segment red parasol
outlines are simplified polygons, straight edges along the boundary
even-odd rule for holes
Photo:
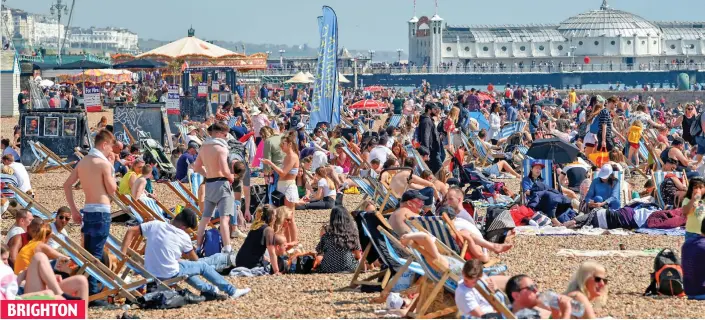
[[[495,98],[493,98],[491,94],[483,92],[479,92],[478,95],[479,100],[483,102],[488,100],[491,102],[489,103],[494,103],[496,101]]]
[[[375,92],[379,92],[385,89],[383,88],[385,87],[377,85],[375,86],[369,86],[364,88],[364,91]]]
[[[388,106],[384,103],[380,101],[376,100],[371,100],[367,99],[369,100],[363,100],[356,102],[349,106],[349,109],[354,110],[361,110],[382,109],[386,109]]]

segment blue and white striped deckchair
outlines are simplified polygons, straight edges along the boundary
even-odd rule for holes
[[[103,290],[99,293],[90,296],[88,301],[101,300],[111,295],[119,295],[124,297],[131,302],[137,302],[137,298],[142,296],[137,290],[149,282],[145,279],[128,284],[99,260],[89,253],[79,244],[62,234],[52,233],[51,237],[63,250],[67,255],[79,268],[78,270],[94,278],[103,285]]]
[[[47,222],[53,221],[56,215],[57,214],[53,212],[34,200],[34,199],[14,186],[9,184],[5,186],[14,194],[14,198],[18,205],[24,208],[30,212],[33,216],[38,217]]]
[[[417,217],[413,217],[406,221],[405,221],[410,228],[416,229],[422,231],[426,231],[438,239],[438,240],[456,253],[461,254],[461,249],[458,245],[451,231],[442,217],[436,216],[419,216]]]
[[[417,165],[414,169],[415,174],[420,176],[422,172],[426,170],[430,171],[430,169],[426,163],[422,158],[416,149],[411,145],[406,145],[405,148],[407,155],[413,157],[416,161]]]
[[[236,124],[237,118],[233,116],[229,118],[227,124],[229,128],[231,128],[235,126]]]
[[[153,212],[156,218],[162,221],[168,221],[165,219],[169,219],[173,218],[170,212],[165,211],[156,199],[145,197],[143,197],[138,200]]]
[[[624,176],[624,172],[617,172],[617,179],[619,191],[618,196],[618,200],[620,204],[620,208],[624,206],[626,201],[626,194],[625,196],[626,191],[622,188],[625,186]],[[599,178],[600,177],[595,177],[592,183],[595,183]],[[659,204],[662,205],[662,202]],[[660,197],[658,197],[659,199],[660,201]]]
[[[64,162],[59,159],[58,160],[51,156],[42,148],[43,146],[38,142],[31,141],[27,141],[30,148],[35,158],[34,164],[33,162],[32,167],[32,173],[39,173],[63,168],[70,172],[72,169],[69,167],[76,163],[74,162]]]
[[[491,153],[489,153],[482,142],[477,135],[471,133],[469,137],[472,143],[476,150],[481,162],[479,163],[485,163],[489,164],[494,162],[494,158]]]
[[[661,196],[661,186],[667,174],[673,174],[682,179],[684,174],[681,172],[670,172],[658,171],[654,171],[652,177],[654,184],[656,192],[655,198],[657,199],[659,207],[665,210],[667,209],[663,200]]]
[[[378,203],[378,208],[383,208],[382,211],[387,211],[395,209],[399,206],[399,199],[390,192],[382,183],[377,180],[369,178],[367,180],[372,188],[374,188],[375,192],[374,200],[377,205]]]
[[[503,139],[509,138],[514,133],[523,131],[523,130],[525,126],[525,122],[510,122],[505,124],[505,126],[501,128],[500,134],[500,138]]]
[[[382,238],[383,242],[379,244],[376,242],[367,226],[363,223],[363,230],[377,250],[381,259],[388,260],[387,264],[391,269],[393,265],[397,266],[395,269],[396,273],[394,277],[387,283],[380,295],[381,300],[386,300],[388,294],[391,292],[398,281],[407,271],[410,271],[418,277],[422,277],[426,274],[419,263],[414,261],[413,256],[392,234],[380,225],[374,231]],[[402,257],[397,251],[401,251],[406,257]]]
[[[179,122],[180,123],[174,123],[174,124],[179,132],[181,140],[185,143],[186,143],[186,137],[188,134],[187,127],[183,125],[183,124]]]
[[[395,114],[396,115],[392,115],[389,122],[389,126],[395,127],[399,127],[400,124],[403,118],[403,115],[399,115]]]
[[[553,169],[551,160],[543,159],[524,159],[522,162],[522,167],[523,171],[522,173],[524,178],[528,176],[531,170],[532,164],[536,162],[541,162],[544,166],[541,172],[541,176],[543,179],[547,187],[551,188],[555,188],[554,184],[554,180]],[[529,190],[524,190],[522,182],[521,189],[521,197],[522,203],[526,204],[526,196],[525,192]]]
[[[177,181],[168,181],[167,185],[186,205],[190,206],[196,210],[200,215],[200,210],[196,198],[196,196],[189,191],[185,187],[181,182]]]
[[[416,304],[416,308],[409,310],[408,314],[415,318],[434,318],[441,317],[448,314],[457,312],[457,307],[454,305],[429,314],[426,313],[434,301],[442,286],[451,293],[455,293],[459,282],[462,281],[462,277],[446,267],[433,265],[428,261],[424,257],[415,245],[412,245],[411,250],[415,260],[419,262],[425,273],[425,277],[435,283],[433,289],[421,293],[429,295],[424,297],[419,297],[420,304]],[[505,303],[496,295],[492,293],[484,282],[481,279],[475,287],[478,291],[490,304],[499,313],[505,318],[514,319],[515,317]],[[447,248],[438,248],[440,252],[447,251]],[[444,246],[437,241],[436,245],[442,247]],[[452,259],[460,259],[457,256]]]
[[[198,199],[199,195],[199,191],[200,185],[204,183],[205,179],[203,175],[202,175],[198,173],[194,172],[189,176],[190,188],[191,193],[197,197],[198,203],[202,199]]]
[[[470,118],[476,119],[478,123],[479,127],[478,129],[480,130],[485,129],[485,130],[489,130],[490,126],[488,121],[484,114],[480,112],[469,112]]]
[[[518,146],[516,146],[515,149],[519,154],[526,156],[527,152],[528,154],[529,147],[522,145]]]

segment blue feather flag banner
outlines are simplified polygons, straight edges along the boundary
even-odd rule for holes
[[[340,115],[340,95],[338,85],[338,34],[337,17],[333,9],[327,6],[323,6],[323,14],[319,19],[319,31],[321,40],[319,46],[317,67],[315,77],[313,98],[312,99],[312,108],[310,114],[310,120],[308,124],[308,129],[314,129],[319,122],[325,122],[329,123],[333,126],[339,123]]]

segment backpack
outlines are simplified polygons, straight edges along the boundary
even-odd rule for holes
[[[649,296],[661,295],[666,296],[676,296],[681,297],[685,296],[683,280],[683,273],[679,259],[673,250],[667,248],[660,251],[655,258],[654,263],[654,273],[651,274],[651,282],[644,295]]]
[[[594,134],[598,134],[600,129],[600,125],[599,116],[598,114],[592,121],[589,127],[589,132]]]
[[[208,257],[214,254],[221,252],[222,246],[222,238],[218,228],[212,228],[204,232],[204,238],[202,246],[202,250],[200,253],[201,257]]]
[[[702,112],[697,115],[696,119],[697,120],[692,122],[690,128],[689,127],[690,133],[690,135],[693,137],[701,136],[703,132],[702,125],[702,118],[703,114]]]

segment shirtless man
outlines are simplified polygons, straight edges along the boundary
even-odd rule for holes
[[[148,197],[152,196],[146,191],[147,180],[152,178],[152,167],[148,165],[142,166],[141,176],[134,181],[131,187],[131,195],[132,199],[138,200],[144,197]]]
[[[228,161],[228,149],[226,139],[229,132],[228,126],[224,123],[220,122],[216,122],[208,128],[212,138],[208,139],[203,143],[198,156],[193,166],[194,171],[201,174],[205,177],[205,195],[203,215],[198,227],[197,236],[197,248],[201,248],[204,236],[205,228],[209,223],[217,206],[220,217],[220,232],[223,244],[223,252],[227,253],[232,251],[232,247],[230,243],[230,236],[229,223],[230,219],[235,213],[233,187],[234,177],[230,169]]]
[[[389,223],[395,233],[400,236],[411,232],[411,229],[406,225],[405,221],[413,217],[418,217],[424,203],[428,198],[416,190],[407,190],[401,197],[401,203],[399,208],[393,212],[389,218]]]
[[[112,149],[116,141],[114,135],[106,130],[100,130],[95,137],[94,146],[82,160],[81,159],[62,186],[75,223],[82,224],[81,232],[83,236],[84,248],[98,260],[102,260],[104,247],[110,231],[111,215],[110,196],[116,193],[117,186],[114,176],[114,156]],[[85,196],[85,204],[80,213],[76,205],[73,193],[73,184],[80,180]],[[99,293],[98,282],[94,277],[89,277],[89,291],[91,295]],[[94,306],[103,304],[93,302]]]
[[[392,178],[389,186],[393,195],[398,198],[402,195],[407,188],[410,189],[417,190],[427,198],[424,207],[430,208],[432,204],[432,200],[434,196],[440,200],[441,197],[434,183],[415,175],[411,175],[411,179],[409,182],[409,175],[413,172],[409,170],[399,170]],[[414,158],[409,157],[404,160],[404,167],[412,168],[416,168],[416,162]]]

